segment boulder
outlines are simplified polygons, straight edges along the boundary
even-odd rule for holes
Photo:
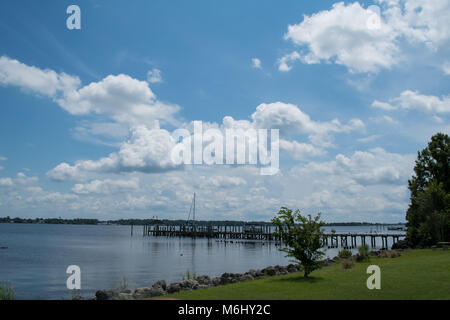
[[[175,282],[177,283],[172,283],[168,286],[167,291],[169,293],[175,293],[180,291],[181,290],[181,286],[179,282]]]
[[[183,290],[193,290],[197,289],[199,285],[198,281],[194,280],[185,280],[180,282],[179,283],[182,291]]]
[[[262,270],[262,271],[269,276],[273,276],[277,275],[277,272],[275,268],[273,267],[268,267]]]
[[[242,275],[239,279],[239,281],[243,281],[254,280],[254,277],[249,274],[246,274]]]
[[[96,300],[108,300],[108,295],[105,290],[98,290],[95,294]]]
[[[108,290],[99,290],[96,292],[96,296],[97,300],[120,300],[120,295],[119,297],[120,292],[117,290],[110,289]]]
[[[118,294],[117,300],[134,300],[134,296],[130,293],[119,293],[119,296]]]
[[[160,289],[164,291],[168,288],[167,287],[165,280],[160,280],[156,282],[152,285],[152,288],[156,289]]]
[[[209,286],[213,283],[212,282],[209,276],[207,275],[201,275],[196,278],[196,280],[199,284],[200,285],[204,285]]]
[[[151,298],[152,297],[159,296],[163,294],[164,294],[164,290],[163,290],[159,287],[153,287],[151,288],[146,287],[142,288],[137,288],[132,296],[137,299]]]
[[[212,280],[212,284],[213,286],[217,286],[221,284],[221,278],[217,277],[214,277]]]
[[[197,289],[205,289],[211,287],[208,285],[199,285]]]

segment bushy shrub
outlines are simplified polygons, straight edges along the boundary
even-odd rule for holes
[[[342,259],[343,258],[349,258],[353,255],[352,254],[351,250],[344,249],[344,250],[339,251],[338,256],[338,257]]]
[[[354,259],[346,258],[341,260],[341,267],[344,269],[349,269],[353,268],[355,264],[353,260]]]
[[[370,260],[369,251],[369,246],[366,244],[362,244],[362,245],[358,247],[358,252],[355,257],[357,262],[369,261]]]

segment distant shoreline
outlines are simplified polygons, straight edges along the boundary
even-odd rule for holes
[[[178,226],[176,225],[184,225],[189,221],[185,220],[155,219],[131,219],[109,220],[87,219],[76,218],[74,219],[50,218],[33,218],[35,219],[20,218],[0,217],[0,223],[36,224],[53,224],[76,225],[133,225],[137,226],[161,224]],[[203,220],[196,220],[195,223],[201,225],[207,224],[222,225],[243,225],[247,224],[258,225],[273,225],[269,222],[259,221],[246,221],[224,220],[213,220],[209,221]],[[359,222],[331,222],[324,225],[325,226],[402,226],[406,223],[381,223]]]

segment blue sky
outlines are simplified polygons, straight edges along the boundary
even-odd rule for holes
[[[433,0],[424,5],[415,0],[349,2],[261,1],[75,1],[81,9],[81,30],[67,30],[66,25],[68,1],[21,1],[0,3],[0,216],[48,216],[109,218],[158,216],[172,218],[185,218],[193,191],[199,194],[199,217],[269,220],[281,205],[295,206],[311,213],[322,212],[328,221],[403,221],[408,201],[407,180],[411,175],[415,155],[436,131],[449,133],[450,89],[450,4],[448,0]],[[143,145],[159,150],[157,136],[200,120],[223,129],[227,124],[225,117],[243,121],[250,127],[279,128],[282,133],[280,175],[262,178],[252,167],[201,166],[172,169],[165,164],[163,155],[139,149]],[[371,29],[365,22],[372,17],[371,4],[381,9],[377,27]],[[101,159],[118,160],[117,164],[105,166]],[[256,112],[261,104],[268,104],[264,111]],[[153,127],[153,120],[159,120],[160,128]],[[149,71],[161,76],[152,80]],[[147,111],[153,115],[140,116]]]

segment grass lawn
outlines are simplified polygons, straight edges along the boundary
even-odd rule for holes
[[[184,291],[174,294],[167,295],[168,298],[189,299],[210,299],[217,300],[238,299],[260,299],[277,300],[300,299],[450,299],[450,251],[445,251],[441,249],[435,250],[413,250],[402,252],[402,256],[395,258],[371,258],[371,262],[363,263],[356,263],[352,269],[344,270],[337,264],[314,271],[309,279],[305,279],[302,272],[250,281],[191,291]],[[367,266],[374,264],[381,268],[381,290],[369,290],[366,286],[366,280],[370,275],[366,273]]]

